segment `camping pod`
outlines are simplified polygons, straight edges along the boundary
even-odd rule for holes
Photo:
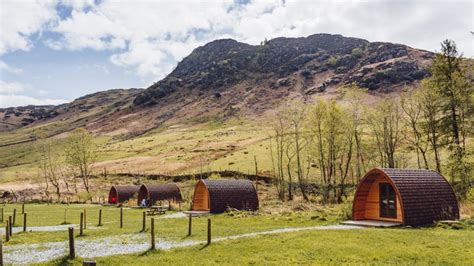
[[[228,179],[214,180],[205,180],[203,179],[198,181],[195,187],[193,199],[193,211],[208,211],[212,213],[222,213],[228,208],[232,208],[240,210],[249,210],[254,211],[258,209],[259,205],[257,192],[253,184],[250,180],[232,180]]]
[[[181,202],[182,198],[180,188],[176,184],[173,183],[169,184],[147,185],[144,184],[140,187],[138,195],[138,199],[137,204],[140,206],[143,200],[146,199],[147,204],[145,205],[150,206],[154,205],[158,201],[166,201]]]
[[[137,186],[131,185],[129,186],[112,186],[109,192],[108,203],[111,204],[119,204],[124,202],[128,200],[133,197],[136,193],[138,193],[140,186]]]
[[[434,221],[459,219],[459,206],[454,192],[451,186],[442,175],[437,172],[429,170],[395,169],[389,169],[375,168],[368,172],[364,177],[359,184],[354,197],[352,215],[352,220],[370,220],[394,222],[406,225],[416,226],[433,223]]]

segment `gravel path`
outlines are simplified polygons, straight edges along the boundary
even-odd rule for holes
[[[76,240],[75,242],[77,255],[84,258],[89,258],[141,252],[148,250],[149,246],[149,236],[145,233],[140,234],[114,236],[91,240]],[[8,246],[4,246],[4,259],[5,263],[14,264],[22,264],[46,262],[68,254],[68,241],[54,242],[31,244],[25,244]],[[286,228],[222,237],[213,238],[213,242],[217,242],[236,239],[253,237],[263,235],[268,235],[292,232],[316,230],[343,230],[362,229],[362,227],[347,225],[329,225],[327,226],[301,227]],[[185,241],[175,242],[162,239],[157,239],[156,248],[164,250],[175,248],[192,246],[205,243],[205,241]]]

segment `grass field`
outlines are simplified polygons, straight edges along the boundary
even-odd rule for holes
[[[218,242],[207,246],[201,245],[188,248],[181,248],[168,251],[157,251],[128,255],[94,258],[99,265],[149,265],[164,264],[193,265],[248,265],[277,264],[282,265],[295,264],[415,264],[430,265],[434,264],[463,265],[471,265],[474,260],[474,253],[472,249],[474,245],[474,231],[461,231],[429,228],[431,229],[368,229],[339,231],[335,230],[288,233],[277,235],[260,236],[252,238]],[[53,264],[72,264],[79,265],[83,262],[80,258],[72,261],[66,259],[62,259],[50,263]]]
[[[474,260],[472,249],[474,245],[474,224],[471,219],[464,222],[464,226],[457,229],[440,227],[381,229],[314,230],[263,235],[218,241],[209,246],[199,243],[206,240],[207,232],[207,219],[211,217],[213,239],[278,229],[320,226],[336,224],[344,218],[344,205],[332,205],[324,206],[308,203],[305,211],[295,211],[301,208],[301,203],[285,203],[279,208],[271,204],[264,205],[257,213],[245,212],[231,212],[210,216],[193,218],[193,236],[187,237],[188,221],[186,217],[165,219],[155,216],[156,236],[158,241],[167,241],[178,243],[185,241],[199,241],[189,247],[93,258],[101,265],[152,265],[156,262],[174,264],[307,264],[358,263],[393,264],[397,263],[406,264],[418,263],[425,264],[468,264]],[[55,226],[65,224],[78,224],[81,211],[85,209],[87,213],[87,228],[84,236],[79,236],[76,229],[76,241],[95,241],[116,235],[118,243],[127,244],[127,240],[139,236],[145,243],[149,243],[149,217],[147,217],[147,232],[141,232],[143,210],[139,209],[124,208],[124,228],[119,227],[120,208],[115,207],[86,204],[25,204],[25,210],[28,218],[27,227]],[[4,244],[4,249],[14,248],[19,245],[63,242],[67,240],[67,231],[39,232],[26,230],[27,232],[14,233],[10,241]],[[7,204],[3,209],[5,218],[13,214],[13,209],[17,210],[16,226],[22,227],[23,223],[20,204]],[[80,265],[83,259],[68,260],[64,256],[42,264],[55,265],[73,264]],[[99,209],[103,210],[103,226],[97,227]]]

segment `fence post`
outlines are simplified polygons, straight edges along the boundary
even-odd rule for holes
[[[146,228],[146,213],[144,210],[143,215],[142,228],[142,232],[145,232]]]
[[[80,218],[80,236],[83,236],[83,221],[84,215],[85,214],[81,213]]]
[[[121,206],[120,211],[120,228],[123,228],[123,209]]]
[[[102,226],[102,209],[99,209],[99,219],[98,226]]]
[[[23,219],[23,232],[26,232],[27,224],[27,213],[24,213],[23,216],[24,216]]]
[[[210,245],[211,243],[211,220],[209,217],[208,221],[208,225],[207,236],[207,245]]]
[[[154,218],[151,218],[151,231],[150,229],[151,233],[151,250],[154,250],[155,248],[155,227],[154,220],[155,222]]]
[[[69,259],[74,259],[75,257],[75,253],[74,236],[74,229],[73,227],[69,227],[68,229],[69,235]]]
[[[12,236],[12,226],[13,228],[12,220],[12,216],[9,216],[8,220],[9,230],[9,235]]]
[[[84,229],[87,229],[87,225],[86,214],[86,209],[84,209]]]
[[[192,232],[192,214],[189,214],[188,230],[188,236],[191,236]]]
[[[0,266],[3,266],[4,265],[3,256],[3,240],[1,232],[0,235]]]
[[[4,208],[1,208],[1,220],[0,220],[3,224],[4,220]]]
[[[5,241],[8,242],[10,238],[9,233],[9,223],[7,220],[5,227]]]
[[[13,224],[11,225],[15,225],[16,223],[16,207],[13,211]]]
[[[25,212],[25,204],[23,201],[22,206],[22,214],[26,213]]]

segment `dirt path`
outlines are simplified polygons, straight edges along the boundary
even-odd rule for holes
[[[149,236],[145,233],[140,234],[114,236],[91,240],[76,240],[76,254],[81,257],[88,258],[143,252],[149,248]],[[4,246],[4,259],[5,263],[14,264],[22,264],[46,262],[68,254],[68,244],[66,240],[62,242],[54,242],[31,244],[25,244],[8,246]],[[212,242],[217,242],[236,239],[254,237],[262,235],[269,235],[301,231],[324,230],[343,230],[362,229],[363,227],[344,225],[329,225],[327,226],[301,227],[284,228],[265,231],[214,238]],[[167,250],[175,248],[192,246],[205,243],[205,241],[185,241],[175,242],[162,239],[157,239],[156,246],[157,249]]]

